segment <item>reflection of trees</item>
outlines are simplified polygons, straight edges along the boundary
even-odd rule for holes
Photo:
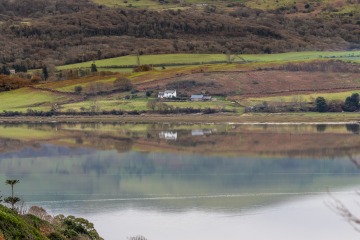
[[[156,172],[156,166],[153,161],[150,161],[146,159],[139,159],[135,160],[136,159],[129,161],[126,162],[124,167],[123,169],[125,173],[131,175],[135,175],[141,177],[144,175],[148,174],[152,174]]]
[[[327,125],[325,124],[320,124],[316,125],[317,132],[325,132],[325,131],[327,127]]]
[[[110,169],[112,164],[107,160],[101,160],[91,156],[90,158],[86,159],[86,161],[81,165],[82,169],[83,172],[89,174],[87,173],[91,173],[93,171],[99,176],[106,174],[109,169]]]
[[[131,150],[133,145],[133,143],[132,139],[129,139],[125,138],[123,139],[119,139],[115,140],[114,147],[117,151],[117,152],[121,153],[122,152],[127,152]]]
[[[37,149],[40,147],[39,143],[36,143],[26,144],[22,141],[20,140],[8,139],[4,138],[0,138],[0,151],[1,153],[6,152],[12,152],[19,151],[27,147],[31,147]]]
[[[353,133],[354,134],[359,134],[360,130],[360,128],[359,124],[346,124],[346,128],[348,131]]]
[[[119,153],[122,152],[126,152],[131,150],[133,145],[133,139],[129,138],[114,137],[110,136],[106,136],[88,135],[87,138],[92,146],[96,148],[103,149],[111,149],[112,147],[116,149]]]
[[[354,157],[349,153],[348,152],[348,156],[351,162],[359,169],[360,169],[360,159],[358,159]]]

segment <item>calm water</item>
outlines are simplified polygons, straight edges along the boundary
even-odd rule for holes
[[[21,181],[15,188],[16,193],[24,199],[28,206],[35,205],[43,206],[52,214],[64,213],[84,217],[94,222],[99,233],[106,239],[126,239],[131,236],[144,235],[148,240],[205,239],[358,239],[360,235],[333,207],[334,198],[341,200],[354,213],[360,213],[360,207],[355,204],[360,198],[355,192],[360,189],[360,144],[359,125],[174,125],[164,124],[138,125],[124,124],[120,125],[84,124],[45,124],[17,125],[0,125],[0,182],[4,183],[6,179],[15,178]],[[9,194],[9,189],[4,184],[0,184],[3,195]]]

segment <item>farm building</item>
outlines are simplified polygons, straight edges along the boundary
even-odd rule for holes
[[[211,101],[212,99],[212,97],[211,96],[201,95],[191,95],[191,96],[190,100],[193,101]]]
[[[176,90],[166,90],[163,92],[159,92],[158,94],[158,98],[176,98],[177,96]]]
[[[191,101],[203,101],[203,99],[204,95],[191,95]]]

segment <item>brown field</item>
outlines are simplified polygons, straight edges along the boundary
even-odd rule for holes
[[[192,73],[174,77],[150,81],[137,85],[140,90],[157,89],[165,89],[167,84],[179,81],[193,80],[200,84],[180,90],[190,94],[205,92],[216,95],[218,94],[237,95],[240,97],[257,96],[280,95],[289,95],[298,93],[323,92],[340,91],[360,88],[360,73],[346,73],[324,72],[296,72],[274,71],[250,71],[246,72],[240,71],[234,71],[230,72],[214,72]]]

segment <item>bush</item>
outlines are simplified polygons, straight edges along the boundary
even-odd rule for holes
[[[146,97],[150,97],[152,95],[153,91],[152,90],[148,90],[147,92],[146,90]]]
[[[326,112],[328,110],[328,106],[326,101],[324,97],[317,97],[315,101],[316,105],[316,111],[321,112]]]
[[[77,93],[80,94],[81,93],[83,89],[82,86],[75,86],[74,90],[76,94]]]
[[[135,67],[133,70],[133,72],[141,72],[150,71],[152,70],[152,66],[148,65],[142,65]]]
[[[329,100],[328,107],[328,111],[331,112],[342,112],[343,105],[344,105],[342,101],[336,100],[331,100],[330,102]]]
[[[357,93],[353,93],[352,95],[346,98],[343,108],[344,111],[351,112],[357,111],[359,108],[359,94]]]
[[[114,82],[114,86],[116,90],[123,91],[128,91],[132,89],[133,87],[133,85],[129,79],[124,77],[119,77],[121,78],[117,78]]]

